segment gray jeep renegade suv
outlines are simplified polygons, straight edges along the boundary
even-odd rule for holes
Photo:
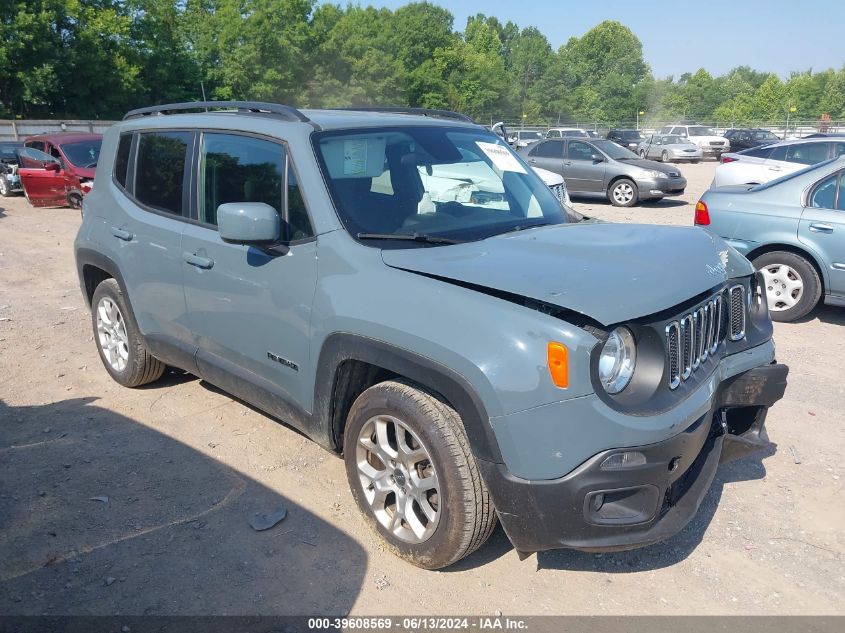
[[[484,544],[498,518],[520,556],[547,549],[615,550],[639,547],[670,537],[689,523],[712,482],[718,464],[768,444],[764,426],[767,409],[784,395],[787,367],[775,363],[772,329],[760,283],[750,264],[719,238],[696,228],[578,222],[502,139],[463,116],[441,111],[301,111],[273,103],[213,102],[158,106],[131,112],[105,135],[96,183],[87,198],[75,248],[81,287],[91,308],[95,337],[105,368],[118,383],[132,388],[159,379],[168,364],[201,377],[343,454],[352,495],[373,527],[397,554],[424,568],[444,568]]]

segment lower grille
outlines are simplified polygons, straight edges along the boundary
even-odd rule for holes
[[[742,285],[732,286],[727,292],[720,292],[698,307],[667,325],[665,330],[667,362],[670,389],[676,389],[682,382],[687,380],[709,357],[717,353],[720,344],[728,335],[733,342],[739,340],[745,336],[745,291]]]
[[[565,202],[564,185],[560,184],[549,186],[552,192],[559,201]]]

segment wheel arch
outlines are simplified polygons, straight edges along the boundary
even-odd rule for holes
[[[820,265],[818,257],[809,250],[793,244],[779,243],[771,243],[759,246],[749,252],[746,257],[749,261],[768,253],[779,251],[785,251],[805,258],[815,269],[818,274],[822,288],[822,296],[824,296],[827,284],[826,273],[824,267]]]
[[[338,452],[342,450],[346,417],[355,398],[372,385],[395,378],[404,378],[413,382],[441,397],[456,410],[461,418],[474,455],[479,459],[500,463],[502,459],[483,403],[467,379],[447,366],[403,348],[378,340],[350,333],[334,333],[327,338],[320,352],[315,385],[314,416],[319,428],[313,430],[320,436],[317,441]]]

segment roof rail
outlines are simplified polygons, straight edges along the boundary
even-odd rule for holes
[[[417,115],[452,119],[472,123],[476,122],[468,115],[448,110],[416,107],[384,106],[384,107],[377,106],[375,107],[351,107],[335,108],[335,110],[346,111],[376,112]]]
[[[192,110],[228,109],[246,113],[269,113],[290,121],[310,122],[310,119],[297,109],[286,105],[273,103],[242,101],[198,101],[166,104],[130,110],[122,119],[126,120],[151,115],[163,115]]]

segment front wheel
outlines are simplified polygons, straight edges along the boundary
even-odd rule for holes
[[[635,205],[638,199],[638,190],[636,184],[631,180],[623,178],[613,183],[608,194],[609,199],[612,205],[622,207],[629,207]]]
[[[0,174],[0,196],[5,197],[9,197],[12,193],[5,175]]]
[[[763,274],[769,311],[772,320],[783,322],[795,321],[809,314],[819,301],[821,296],[821,282],[815,267],[805,258],[795,253],[779,251],[773,251],[753,259],[753,266]]]
[[[354,498],[371,526],[397,555],[417,566],[427,569],[437,569],[448,566],[471,553],[486,541],[495,525],[495,513],[489,495],[470,450],[459,414],[440,398],[411,383],[397,380],[381,383],[369,388],[358,397],[350,410],[344,434],[344,457],[347,477]]]
[[[665,163],[669,161],[669,157],[668,152],[664,150],[662,153],[661,157],[661,161]]]

